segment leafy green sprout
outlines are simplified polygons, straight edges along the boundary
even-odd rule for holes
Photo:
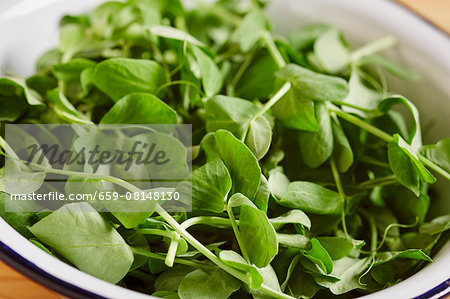
[[[378,290],[395,282],[391,265],[400,266],[399,258],[410,262],[401,269],[418,269],[441,237],[445,241],[446,217],[423,223],[429,202],[425,189],[436,180],[426,168],[450,181],[448,139],[422,147],[419,115],[414,105],[405,98],[388,94],[382,68],[401,78],[416,80],[417,76],[380,57],[377,53],[396,44],[395,37],[386,37],[351,51],[339,31],[327,25],[311,25],[292,33],[287,41],[274,36],[258,0],[245,8],[235,4],[199,5],[209,18],[202,18],[196,9],[188,12],[177,0],[168,4],[135,0],[123,4],[111,2],[102,5],[89,15],[64,17],[59,49],[47,53],[38,61],[38,73],[26,80],[0,78],[0,118],[3,123],[181,123],[193,123],[196,148],[192,178],[193,213],[170,214],[158,204],[134,217],[112,213],[107,219],[120,228],[107,233],[110,224],[96,213],[86,215],[107,238],[86,244],[82,230],[76,232],[73,239],[55,240],[45,232],[58,213],[33,221],[36,215],[0,212],[7,221],[26,235],[30,231],[37,237],[33,243],[63,258],[85,272],[114,283],[127,283],[127,273],[145,282],[156,278],[154,295],[190,298],[212,295],[222,297],[252,295],[257,298],[267,295],[275,298],[312,297],[317,291],[341,294],[357,289]],[[34,170],[113,183],[132,192],[140,192],[140,188],[113,176],[49,168],[44,165],[32,164]],[[193,228],[224,231],[213,235],[224,241],[226,249],[204,245]],[[410,131],[391,107],[398,104],[406,106],[414,117]],[[26,175],[28,170],[2,138],[0,144],[8,158]],[[102,263],[78,256],[97,256],[96,246],[116,245],[118,251],[106,251]],[[381,208],[388,220],[383,228],[370,209]],[[213,290],[206,284],[198,286],[207,279],[225,282],[220,290]],[[151,241],[155,236],[163,239],[166,246],[163,253],[154,250],[162,245]],[[119,255],[126,258],[118,265],[109,264]],[[370,241],[370,251],[362,250],[365,242],[355,237]],[[188,248],[194,248],[193,256],[186,255]],[[360,231],[363,226],[370,228],[365,235]],[[380,124],[381,117],[391,126]],[[157,266],[157,261],[164,261],[164,266]],[[71,218],[57,220],[69,223]],[[176,188],[183,192],[183,183]]]

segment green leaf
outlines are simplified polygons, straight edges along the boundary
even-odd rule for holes
[[[184,277],[179,286],[178,292],[181,299],[215,298],[220,299],[225,299],[240,288],[241,282],[236,279],[224,271],[218,268],[218,269],[211,271],[207,271],[200,269],[195,270]]]
[[[96,63],[91,60],[83,58],[74,58],[64,64],[53,65],[53,72],[56,78],[63,81],[67,82],[71,82],[75,81],[80,82],[80,78],[82,71],[86,69],[95,67]]]
[[[17,210],[14,212],[7,212],[6,205],[6,201],[10,199],[10,195],[0,191],[0,217],[3,219],[17,231],[24,236],[28,238],[32,236],[28,228],[30,226],[33,224],[34,220],[35,212],[30,212],[35,210],[40,207],[34,202],[23,202],[19,204],[14,205],[14,209],[24,209],[22,213]]]
[[[333,133],[330,115],[325,103],[316,102],[315,107],[315,115],[319,125],[318,132],[299,132],[299,138],[300,150],[303,160],[309,167],[314,168],[318,167],[328,160],[332,154],[333,150]]]
[[[449,214],[438,217],[435,218],[429,222],[423,224],[419,229],[420,233],[426,233],[432,235],[434,235],[445,231],[449,229],[450,229],[450,214]]]
[[[239,227],[243,239],[244,245],[248,252],[251,262],[260,268],[267,266],[278,252],[278,244],[275,230],[269,221],[265,213],[258,209],[246,205],[241,207],[241,211],[239,217]]]
[[[293,272],[294,272],[297,265],[300,259],[300,255],[298,254],[292,258],[292,259],[287,270],[286,271],[285,279],[283,283],[281,285],[281,290],[284,292],[286,288],[288,282],[291,277]]]
[[[411,145],[413,152],[417,152],[422,146],[422,135],[419,116],[419,113],[417,109],[414,104],[404,97],[402,96],[396,95],[384,99],[378,104],[378,108],[381,112],[386,113],[391,109],[393,105],[400,104],[406,106],[410,111],[413,117],[413,121],[411,131],[409,136],[407,140],[406,140],[409,145]]]
[[[83,271],[96,277],[112,283],[117,283],[127,274],[133,262],[133,253],[117,231],[107,222],[87,203],[75,203],[66,205],[41,220],[32,226],[30,230],[38,239],[51,247],[62,256],[78,268]]]
[[[382,95],[376,91],[366,86],[363,82],[358,72],[360,71],[357,67],[353,67],[349,82],[349,92],[347,96],[343,101],[348,104],[349,104],[357,107],[361,109],[356,109],[352,107],[344,106],[342,108],[344,111],[357,114],[362,117],[366,117],[370,116],[370,111],[376,110],[381,100]]]
[[[13,94],[20,95],[18,94],[23,94],[24,97],[29,105],[43,105],[41,96],[35,91],[27,86],[26,82],[21,79],[13,78],[0,78],[0,95],[7,96],[13,96]]]
[[[348,239],[341,237],[317,237],[317,239],[323,247],[329,254],[332,260],[337,260],[349,255],[354,246],[352,241]]]
[[[239,223],[239,230],[241,234],[244,245],[248,253],[251,262],[259,268],[267,266],[278,253],[278,245],[276,232],[265,213],[260,210],[245,197],[242,194],[236,193],[229,199],[229,206],[233,207],[240,206]]]
[[[337,73],[343,69],[347,65],[349,61],[349,52],[348,47],[344,44],[342,40],[341,33],[337,30],[333,28],[330,28],[318,37],[314,44],[314,53],[321,66],[329,73]]]
[[[346,172],[352,165],[354,160],[353,151],[347,138],[339,122],[336,118],[332,118],[331,123],[333,131],[334,143],[334,152],[333,154],[335,158],[337,166],[340,172]]]
[[[286,213],[282,215],[275,218],[270,219],[271,224],[278,230],[279,229],[284,225],[287,224],[300,224],[308,228],[308,230],[311,226],[311,222],[307,215],[303,212],[300,210],[293,209]]]
[[[314,111],[314,102],[310,99],[304,97],[299,89],[292,87],[272,108],[274,116],[288,128],[314,132],[318,130],[318,126]]]
[[[311,249],[308,250],[303,252],[303,255],[319,266],[326,274],[330,274],[333,270],[333,263],[331,257],[321,244],[315,237],[310,240],[311,244]]]
[[[272,196],[276,199],[281,199],[286,191],[290,182],[289,178],[281,171],[277,170],[279,169],[275,169],[270,172],[270,175],[268,181],[269,186]]]
[[[146,256],[133,252],[134,259],[129,271],[133,271],[145,265],[150,265],[149,258]],[[150,248],[147,239],[145,235],[139,235],[134,237],[133,242],[133,248],[140,250],[146,251],[150,251]],[[118,231],[125,240],[126,240],[134,234],[134,230],[127,230],[122,228],[118,228]]]
[[[287,284],[288,289],[293,293],[291,294],[297,298],[306,298],[308,299],[313,297],[322,287],[316,283],[313,276],[304,272],[304,269],[298,263],[297,266],[294,268],[290,278]]]
[[[157,25],[159,26],[152,26],[148,29],[151,34],[161,37],[165,38],[172,39],[184,42],[187,42],[193,45],[201,47],[206,47],[203,43],[199,41],[188,33],[179,29],[173,27],[167,26],[163,26]]]
[[[314,100],[329,101],[336,101],[344,99],[347,95],[349,91],[347,82],[343,79],[338,77],[320,74],[309,70],[300,66],[292,64],[288,64],[287,66],[281,69],[276,73],[277,77],[285,81],[289,81],[306,97]]]
[[[381,264],[386,263],[398,258],[403,258],[421,260],[432,262],[432,260],[430,257],[420,250],[416,249],[407,249],[409,250],[401,251],[397,251],[385,252],[377,253],[375,256],[375,261],[374,266],[381,265]]]
[[[161,159],[169,158],[168,163],[162,164],[153,163],[146,165],[133,163],[129,169],[125,170],[125,165],[114,164],[112,167],[111,175],[118,177],[136,178],[138,182],[142,180],[142,185],[136,184],[143,189],[163,187],[172,188],[176,187],[176,180],[186,179],[189,174],[189,169],[187,161],[187,150],[184,144],[178,139],[168,134],[156,131],[147,131],[146,133],[140,134],[127,139],[119,146],[129,153],[136,144],[157,144],[158,148],[164,149],[164,157],[160,156]],[[144,201],[156,203],[154,200],[150,201]]]
[[[224,209],[225,201],[227,195],[231,188],[231,177],[225,165],[221,159],[215,158],[201,167],[193,171],[192,176],[192,183],[188,182],[183,182],[178,185],[175,192],[180,192],[181,195],[192,196],[192,208],[195,210],[205,210],[217,213],[221,213]]]
[[[391,169],[399,182],[404,186],[409,189],[417,196],[419,196],[421,189],[420,179],[415,167],[411,160],[410,156],[395,142],[390,142],[388,145],[388,154],[389,164]]]
[[[428,170],[422,164],[417,157],[417,153],[397,134],[395,134],[392,141],[388,145],[388,157],[390,166],[396,177],[400,183],[412,191],[418,196],[420,192],[420,178],[429,183],[434,183],[436,180]]]
[[[438,165],[450,174],[450,138],[441,140],[434,145],[426,145],[421,148],[420,151],[424,156]]]
[[[250,199],[253,199],[257,193],[261,177],[261,171],[257,160],[252,153],[242,142],[237,139],[228,131],[223,130],[219,130],[214,133],[207,134],[202,141],[202,147],[206,153],[208,160],[210,161],[217,157],[221,158],[229,171],[233,182],[232,193],[240,192],[241,193]]]
[[[407,70],[385,58],[379,55],[367,55],[363,57],[357,62],[361,65],[365,65],[367,64],[380,66],[384,68],[389,72],[399,78],[412,81],[418,81],[422,78],[419,74],[409,70]]]
[[[250,286],[254,289],[260,288],[260,287],[263,282],[263,278],[256,267],[247,263],[243,257],[234,251],[230,250],[224,250],[219,252],[219,258],[226,264],[240,270],[247,272],[247,275],[250,279]]]
[[[157,298],[174,299],[178,299],[180,298],[177,292],[159,291],[152,293],[152,296]]]
[[[154,61],[137,59],[121,58],[113,58],[100,62],[96,67],[94,73],[94,81],[96,86],[102,91],[110,97],[113,101],[117,101],[127,95],[133,93],[148,93],[155,94],[160,86],[166,82],[165,74],[164,70],[160,64]]]
[[[229,198],[228,203],[228,207],[234,208],[246,205],[256,209],[258,209],[256,205],[250,200],[247,197],[240,193],[235,193]]]
[[[40,96],[45,96],[49,90],[53,89],[57,87],[57,81],[55,78],[46,76],[46,75],[37,74],[27,78],[26,80],[26,84],[29,88],[38,92]]]
[[[92,122],[84,115],[75,108],[72,104],[64,95],[59,89],[53,89],[47,93],[47,98],[48,102],[52,105],[53,110],[55,111],[59,118],[69,123],[92,124]]]
[[[403,186],[396,185],[392,185],[383,187],[383,194],[385,198],[386,205],[392,210],[394,214],[397,218],[399,223],[407,223],[412,224],[416,222],[423,223],[427,214],[430,204],[430,198],[428,195],[422,194],[418,197],[412,192],[407,192]]]
[[[253,153],[258,160],[262,159],[265,156],[269,149],[272,141],[272,129],[271,125],[267,119],[263,116],[258,116],[251,121],[245,141],[245,143]]]
[[[302,50],[313,45],[317,38],[326,32],[331,28],[329,24],[322,24],[311,24],[304,26],[297,30],[290,33],[289,36],[289,40],[293,48],[297,50]]]
[[[94,79],[94,75],[95,67],[90,67],[82,70],[80,74],[80,82],[82,90],[82,95],[83,97],[87,97],[89,93],[95,86]]]
[[[276,291],[281,292],[281,290],[277,276],[274,270],[271,265],[266,266],[266,267],[259,269],[258,270],[264,281],[264,285]],[[251,290],[251,292],[253,296],[253,298],[258,299],[268,299],[273,298],[273,297],[266,294],[261,291],[256,289],[257,290]]]
[[[270,29],[270,25],[264,12],[258,9],[254,9],[245,16],[240,25],[236,31],[233,36],[239,43],[240,47],[243,52],[247,52],[255,46],[263,34],[266,30]]]
[[[215,95],[219,93],[222,87],[223,83],[223,78],[221,73],[219,69],[213,60],[199,48],[194,46],[193,49],[195,55],[202,78],[203,87],[207,96],[210,97]]]
[[[42,105],[42,101],[41,97],[38,93],[31,89],[27,87],[25,83],[20,80],[16,79],[8,78],[0,78],[0,121],[7,121],[12,122],[16,120],[25,113],[29,105]]]
[[[182,265],[176,265],[173,267],[168,269],[158,276],[155,282],[155,291],[169,291],[173,292],[177,291],[179,287],[181,282],[186,275],[194,271],[195,269],[194,267]]]
[[[299,234],[291,234],[277,233],[277,237],[278,243],[282,246],[290,248],[296,248],[305,250],[308,248],[309,244],[309,238],[303,235]]]
[[[364,286],[360,284],[358,280],[361,274],[365,272],[370,263],[370,258],[357,259],[346,257],[333,262],[333,271],[329,274],[334,277],[339,278],[339,281],[333,283],[322,279],[315,279],[319,284],[323,286],[328,287],[333,294],[338,295],[343,294],[352,290],[357,289],[364,288]]]
[[[254,204],[261,210],[267,213],[270,194],[270,191],[267,179],[265,177],[262,173],[261,175],[261,179],[260,184],[258,188],[258,190],[253,200]]]
[[[388,264],[381,264],[383,265],[373,267],[370,272],[374,280],[378,283],[382,285],[385,285],[394,279],[394,269]]]
[[[60,30],[59,41],[59,49],[63,54],[62,61],[67,61],[80,51],[84,47],[89,44],[89,40],[86,37],[85,29],[82,25],[78,24],[68,24],[63,26]]]
[[[17,120],[20,116],[24,114],[27,108],[27,105],[24,100],[20,97],[5,97],[1,95],[0,96],[0,121],[5,122],[12,122]]]
[[[306,212],[324,215],[340,215],[342,211],[344,203],[340,195],[336,192],[332,191],[314,183],[298,181],[289,184],[287,190],[278,202],[281,205],[291,208],[296,208]]]
[[[233,97],[219,95],[212,98],[206,102],[206,128],[208,132],[213,132],[221,129],[225,129],[233,133],[237,138],[241,138],[250,125],[252,119],[259,111],[258,106],[249,101]]]
[[[273,91],[276,85],[276,80],[275,73],[278,69],[278,66],[272,57],[267,51],[261,50],[256,53],[249,66],[245,70],[241,77],[236,84],[235,89],[235,95],[249,100],[269,98]]]
[[[25,152],[28,157],[31,157],[31,150],[30,146],[35,145],[40,143],[28,132],[26,132],[19,126],[8,126],[8,142],[11,143],[2,145],[7,156],[5,162],[5,167],[0,169],[0,191],[4,191],[9,194],[26,194],[35,192],[41,188],[44,183],[46,177],[46,173],[40,169],[37,169],[20,159],[16,152],[11,147],[12,145],[17,152]],[[37,164],[43,167],[47,167],[50,164],[41,148],[38,148],[36,153],[30,162]],[[18,207],[23,203],[13,201],[9,204],[14,204],[16,208],[20,210],[26,206]],[[39,157],[43,157],[42,161]]]
[[[133,212],[126,211],[130,209],[130,202],[118,201],[111,202],[107,202],[101,203],[106,209],[111,210],[112,215],[120,221],[120,222],[125,228],[130,229],[138,227],[141,224],[149,217],[153,214],[156,205],[155,201],[147,200],[133,203]],[[134,212],[138,210],[145,212]],[[119,211],[125,211],[123,212],[117,212]]]
[[[177,124],[177,115],[175,111],[165,103],[152,94],[140,93],[132,93],[117,101],[114,105],[103,117],[100,122],[102,124]]]
[[[39,57],[36,63],[36,71],[38,72],[42,72],[50,70],[54,64],[59,64],[61,61],[62,57],[62,53],[57,49],[53,49],[46,52]]]

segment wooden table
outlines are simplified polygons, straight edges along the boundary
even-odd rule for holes
[[[0,299],[51,299],[62,298],[62,297],[50,291],[13,270],[0,261]],[[450,34],[450,0],[397,0],[397,1],[420,14],[429,21]]]
[[[58,299],[63,298],[41,286],[35,282],[25,277],[12,269],[0,261],[0,299]]]

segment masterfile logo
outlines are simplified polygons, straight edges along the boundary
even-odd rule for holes
[[[138,212],[146,208],[142,201],[161,201],[169,211],[190,211],[190,193],[183,192],[183,197],[175,190],[180,182],[189,183],[191,167],[191,142],[192,130],[190,125],[58,125],[6,124],[5,129],[5,140],[9,147],[6,154],[4,184],[4,190],[7,194],[7,210],[12,212],[17,211],[28,211],[33,212],[45,209],[55,210],[67,203],[78,201],[88,201],[99,210],[122,212]]]

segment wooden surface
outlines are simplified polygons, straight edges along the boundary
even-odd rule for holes
[[[7,266],[0,261],[0,299],[50,299],[63,298],[48,290],[18,273]],[[396,0],[403,5],[413,10],[446,32],[450,33],[450,0]]]
[[[404,6],[409,8],[426,19],[430,22],[444,31],[450,34],[450,0],[396,0]]]
[[[3,299],[58,299],[62,298],[62,297],[46,289],[13,270],[6,265],[0,261],[0,298]]]

